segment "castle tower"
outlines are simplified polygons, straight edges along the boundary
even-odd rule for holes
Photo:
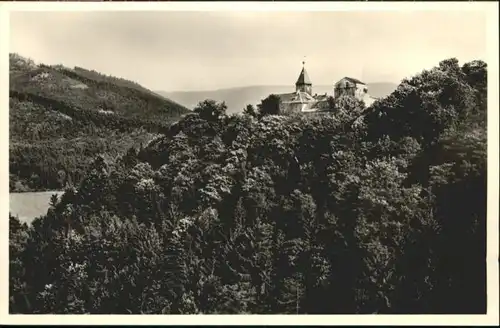
[[[312,96],[312,84],[308,75],[305,69],[305,61],[303,61],[303,67],[301,72],[296,83],[296,92],[305,92],[310,95]]]

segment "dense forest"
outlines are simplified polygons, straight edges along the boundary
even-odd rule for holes
[[[10,54],[10,96],[9,100],[10,164],[10,191],[31,191],[54,190],[78,184],[96,155],[103,154],[111,161],[131,147],[140,148],[163,131],[173,122],[189,111],[185,108],[144,88],[136,83],[77,67],[71,69],[60,66],[37,65],[32,61],[15,54]]]
[[[53,196],[48,214],[27,226],[10,216],[10,313],[214,314],[269,313],[293,314],[426,313],[486,313],[486,135],[487,64],[479,60],[460,65],[456,59],[447,59],[411,78],[403,80],[395,91],[367,108],[352,98],[341,98],[331,102],[331,112],[286,116],[276,115],[276,98],[271,96],[255,108],[249,106],[242,115],[226,115],[226,104],[206,100],[142,149],[131,148],[115,162],[97,155],[79,184],[67,189],[61,197]]]

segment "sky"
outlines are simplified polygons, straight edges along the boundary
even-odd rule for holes
[[[238,12],[122,11],[41,12],[10,12],[10,51],[32,59],[39,63],[78,66],[135,81],[152,90],[175,91],[207,90],[254,85],[294,85],[305,57],[307,71],[314,85],[331,85],[344,76],[354,77],[368,83],[381,82],[398,83],[401,79],[437,65],[443,59],[454,57],[463,62],[478,59],[486,60],[486,13],[478,11],[443,11],[369,12],[365,11],[321,12]]]

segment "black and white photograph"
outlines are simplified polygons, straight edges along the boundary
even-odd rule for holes
[[[282,315],[283,323],[305,322],[308,316],[327,315],[333,325],[338,317],[372,314],[365,322],[395,315],[470,315],[469,319],[454,319],[456,323],[498,324],[498,2],[402,3],[282,3],[159,4],[135,3],[34,3],[30,6],[11,3],[0,5],[6,28],[1,34],[2,68],[1,73],[5,158],[5,204],[9,211],[9,223],[2,226],[2,294],[5,314],[12,323],[26,315],[49,314],[29,319],[38,324],[62,315],[141,315]],[[256,319],[235,316],[237,324],[257,323]],[[217,316],[204,317],[198,323],[212,322]],[[135,321],[147,324],[149,316]]]

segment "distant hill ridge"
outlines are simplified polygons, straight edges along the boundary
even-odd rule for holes
[[[225,101],[228,108],[228,113],[235,113],[242,112],[246,105],[250,104],[255,105],[270,94],[276,94],[287,93],[295,90],[294,85],[280,85],[276,86],[268,85],[259,85],[255,86],[251,86],[199,91],[155,91],[159,94],[175,101],[190,109],[194,108],[198,102],[207,99],[212,99],[218,101]],[[376,98],[381,98],[387,96],[397,88],[398,84],[390,82],[377,82],[375,83],[368,83],[369,94]],[[333,91],[333,85],[313,85],[313,94],[325,94],[332,95]]]
[[[177,117],[188,112],[187,108],[165,97],[145,88],[134,82],[119,78],[105,75],[92,70],[77,67],[73,69],[58,65],[50,66],[42,64],[37,65],[31,60],[15,54],[10,54],[10,89],[18,92],[34,94],[62,101],[72,106],[84,109],[101,110],[111,111],[126,117],[134,117],[142,119],[164,119],[168,117]]]

